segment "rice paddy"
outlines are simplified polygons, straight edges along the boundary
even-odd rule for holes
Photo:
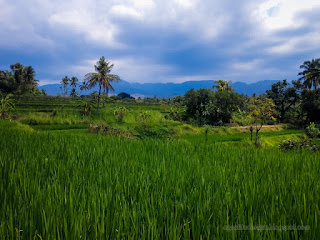
[[[6,121],[0,121],[0,239],[317,239],[320,231],[319,216],[320,192],[320,154],[307,151],[280,152],[277,148],[264,148],[260,149],[217,142],[204,143],[200,141],[191,142],[175,140],[170,142],[150,139],[144,141],[136,139],[110,138],[97,135],[84,134],[78,135],[67,131],[63,134],[59,131],[38,131],[27,126]],[[236,230],[240,226],[250,228],[259,227],[266,230]],[[73,131],[82,130],[80,126]]]

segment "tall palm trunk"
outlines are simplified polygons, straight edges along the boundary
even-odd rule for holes
[[[103,108],[105,108],[105,102],[106,92],[106,88],[104,88],[104,92],[103,103]]]
[[[109,89],[107,87],[105,88],[104,89],[104,93],[103,104],[103,108],[105,108],[106,97],[107,98],[108,97],[108,93]]]
[[[98,100],[97,113],[99,110],[100,99],[101,89],[101,83],[99,86]]]

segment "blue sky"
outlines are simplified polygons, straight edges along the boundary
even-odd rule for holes
[[[299,68],[303,61],[320,57],[320,0],[244,0],[240,1],[228,0],[73,0],[62,0],[16,0],[12,1],[0,0],[0,70],[8,69],[10,64],[17,62],[34,67],[41,84],[56,83],[65,75],[75,76],[82,80],[86,73],[94,71],[94,63],[103,55],[115,64],[113,72],[125,80],[131,82],[182,82],[192,80],[208,80],[223,79],[248,83],[268,79],[296,79]]]

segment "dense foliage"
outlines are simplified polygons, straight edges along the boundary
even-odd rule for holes
[[[232,117],[232,113],[238,110],[242,110],[246,109],[246,104],[247,98],[244,96],[234,92],[225,90],[215,92],[210,89],[201,89],[196,91],[192,89],[185,93],[184,99],[184,103],[186,107],[184,118],[187,120],[193,119],[197,124],[204,125],[202,124],[216,125],[225,123],[229,123]]]
[[[38,80],[35,79],[35,72],[32,66],[24,66],[20,63],[16,63],[11,65],[10,66],[11,71],[4,71],[0,70],[0,92],[7,93],[14,93],[19,95],[26,94],[39,94],[39,90],[36,88],[38,84],[37,85]]]
[[[272,99],[275,105],[276,111],[277,109],[277,114],[274,116],[280,120],[280,122],[285,122],[285,118],[288,111],[293,111],[301,98],[301,92],[302,86],[301,81],[292,81],[292,87],[288,81],[287,80],[283,80],[273,84],[271,90],[268,90],[267,93],[268,98]]]
[[[319,145],[317,145],[313,144],[311,140],[298,140],[291,139],[287,140],[284,140],[281,144],[280,142],[279,147],[282,151],[291,150],[306,150],[315,151],[319,151],[320,149]]]
[[[315,126],[314,122],[312,122],[306,129],[306,133],[308,137],[312,138],[316,138],[320,136],[320,129]]]

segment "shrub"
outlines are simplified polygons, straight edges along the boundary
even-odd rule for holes
[[[128,109],[125,107],[118,107],[118,109],[117,107],[115,111],[114,109],[114,114],[116,118],[116,122],[119,123],[123,123],[123,119],[125,115],[126,116],[128,112]]]
[[[289,140],[284,140],[281,144],[280,142],[279,148],[283,151],[290,150],[305,149],[313,151],[318,151],[320,150],[319,146],[314,144],[309,140],[302,140],[298,141],[293,139],[287,139]]]
[[[151,115],[150,111],[149,111],[145,110],[147,111],[142,111],[136,119],[136,121],[142,125],[145,130],[147,127],[150,123]]]
[[[148,127],[143,126],[139,126],[134,129],[138,132],[138,137],[141,139],[151,138],[156,139],[172,139],[174,138],[176,133],[175,133],[174,129],[166,126],[146,126]]]
[[[170,118],[170,119],[178,121],[182,121],[184,113],[185,113],[185,110],[181,108],[173,108],[171,107],[169,111],[169,112],[168,116],[170,116],[165,118]]]
[[[309,126],[306,129],[306,133],[308,137],[312,138],[316,138],[320,135],[320,131],[319,128],[316,127],[314,123],[315,122],[311,122]]]
[[[96,134],[100,134],[112,136],[119,136],[129,138],[133,138],[133,136],[131,133],[118,128],[112,127],[107,125],[103,125],[89,124],[88,131],[90,133]]]

